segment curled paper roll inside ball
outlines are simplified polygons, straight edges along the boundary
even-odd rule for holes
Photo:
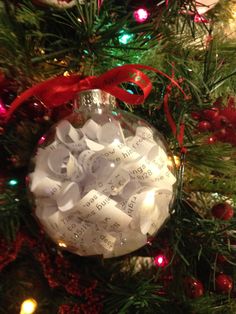
[[[111,106],[115,102],[112,96],[99,90],[81,92],[77,100],[83,105],[71,116],[55,125],[45,137],[44,143],[39,147],[33,161],[35,166],[30,174],[30,189],[33,196],[36,208],[36,215],[50,237],[61,246],[70,251],[83,256],[100,255],[106,258],[127,254],[138,249],[146,244],[148,235],[154,235],[162,226],[169,216],[170,206],[173,200],[175,177],[168,167],[169,159],[161,135],[145,121],[135,116],[119,110]]]

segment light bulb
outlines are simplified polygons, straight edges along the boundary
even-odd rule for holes
[[[163,254],[158,254],[160,255],[155,256],[154,261],[155,265],[159,267],[163,267],[167,266],[169,262],[168,261],[167,257]]]
[[[21,305],[21,309],[20,314],[30,314],[34,313],[37,307],[37,303],[35,299],[31,298],[30,299],[26,299]]]
[[[149,13],[146,9],[142,8],[138,8],[140,9],[135,10],[133,14],[134,18],[137,21],[135,22],[141,23],[145,22],[148,19]]]
[[[8,185],[10,185],[12,187],[16,186],[18,184],[18,180],[16,179],[11,179],[8,181]]]

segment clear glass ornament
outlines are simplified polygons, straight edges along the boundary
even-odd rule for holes
[[[42,138],[33,159],[34,168],[30,175],[30,188],[35,205],[35,214],[49,236],[61,247],[82,256],[101,255],[106,258],[124,255],[139,249],[147,243],[147,238],[154,235],[158,231],[169,216],[170,205],[173,200],[175,177],[168,167],[169,159],[162,136],[144,120],[134,115],[116,108],[116,101],[114,97],[102,90],[89,90],[78,93],[74,113],[58,123]]]

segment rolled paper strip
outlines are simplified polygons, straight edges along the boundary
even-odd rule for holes
[[[81,195],[82,197],[84,196],[93,189],[94,189],[94,185],[95,186],[97,187],[96,178],[94,175],[88,174],[87,174],[83,182],[84,189],[83,187]]]
[[[110,196],[111,195],[116,195],[120,193],[123,189],[126,184],[130,181],[130,177],[127,171],[121,168],[122,167],[117,167],[109,176],[109,178],[104,181],[105,180],[99,181],[97,183],[97,187],[99,192],[101,192],[106,195]]]
[[[101,126],[94,121],[95,120],[89,119],[83,126],[81,129],[85,136],[92,140],[97,140],[97,136],[99,131],[100,131]]]
[[[48,165],[51,171],[60,178],[73,178],[77,177],[82,176],[82,168],[78,166],[78,164],[77,160],[71,153],[67,148],[62,145],[60,145],[60,146],[50,153],[48,157]]]
[[[75,215],[66,215],[63,220],[60,220],[60,239],[68,245],[76,248],[76,249],[84,247],[88,247],[93,235],[93,227],[90,223],[83,221],[80,219]]]
[[[117,240],[116,237],[113,236],[109,233],[104,230],[99,230],[97,234],[96,235],[96,241],[99,245],[103,247],[103,254],[106,254],[106,251],[112,252],[114,248],[114,246]]]
[[[38,197],[46,197],[54,199],[57,198],[62,186],[62,182],[58,180],[43,176],[39,181],[37,176],[38,172],[35,172],[31,177],[31,181],[30,190]]]
[[[138,181],[134,180],[130,180],[124,187],[123,189],[120,193],[121,198],[128,200],[131,196],[140,192],[143,188],[143,186]]]
[[[162,188],[171,189],[171,188],[176,181],[176,179],[175,177],[169,169],[165,166],[161,169],[160,175],[156,182],[158,182],[158,187]]]
[[[52,151],[56,149],[60,143],[60,142],[56,140],[57,141],[54,141],[45,147],[44,150],[48,151]],[[40,148],[39,149],[40,151]]]
[[[132,195],[128,200],[124,211],[133,218],[132,222],[130,224],[131,229],[135,230],[140,231],[144,234],[150,233],[150,229],[153,229],[152,224],[154,220],[158,220],[160,215],[163,215],[165,219],[169,216],[169,204],[171,199],[172,193],[170,190],[162,190],[150,189],[140,193]],[[162,197],[162,205],[159,206],[159,198],[161,202]],[[158,207],[159,212],[156,211]]]
[[[141,157],[136,151],[129,147],[121,143],[116,143],[113,142],[112,144],[108,145],[101,151],[100,152],[101,156],[108,160],[112,162],[116,165],[123,161],[126,162],[131,162],[136,160],[140,158]]]
[[[151,162],[147,159],[147,158],[143,157],[142,158],[134,162],[127,165],[124,165],[124,167],[129,173],[132,178],[136,180],[140,181],[141,184],[153,185],[158,182],[158,181],[160,177],[160,172],[159,168],[157,168],[155,164]]]
[[[173,198],[173,191],[169,189],[160,189],[156,191],[156,197],[157,203],[156,212],[152,217],[152,223],[150,228],[148,232],[148,234],[152,235],[155,234],[156,230],[160,230],[159,229],[167,218],[169,217],[170,213],[169,214],[170,209],[170,205]]]
[[[57,138],[73,152],[78,152],[83,150],[86,148],[86,144],[84,135],[81,130],[77,129],[76,129],[71,125],[69,121],[65,120],[61,121],[56,128],[56,134]]]
[[[84,196],[77,204],[73,209],[73,212],[78,213],[82,219],[100,225],[102,225],[105,229],[119,231],[128,228],[131,218],[117,207],[116,206],[117,203],[109,197],[95,190],[92,190]]]
[[[71,210],[80,199],[81,197],[81,192],[79,187],[77,183],[68,181],[63,183],[60,194],[58,196],[56,199],[58,207],[60,211],[65,212]]]
[[[35,168],[34,172],[41,171],[39,172],[44,173],[44,175],[48,174],[50,171],[50,170],[47,163],[44,161],[47,160],[51,150],[49,149],[47,149],[39,148],[35,157]]]
[[[117,238],[117,241],[116,241],[112,252],[104,252],[104,257],[106,258],[124,255],[134,251],[140,248],[146,244],[147,242],[147,236],[135,231],[129,230],[130,231],[125,231],[121,233],[112,233],[110,234]]]
[[[152,224],[152,219],[154,215],[155,218],[157,203],[155,192],[155,189],[151,189],[146,192],[144,192],[140,193],[139,198],[140,199],[142,200],[138,211],[139,215],[140,227],[142,234],[147,234]]]
[[[101,126],[102,127],[98,130],[98,134],[97,135],[99,143],[106,144],[111,144],[114,140],[114,138],[117,143],[125,143],[125,138],[121,127],[119,122],[117,121],[114,121],[106,123],[105,124]]]
[[[50,235],[55,235],[52,237],[58,237],[60,234],[60,221],[62,218],[61,214],[58,210],[56,203],[51,201],[52,200],[45,199],[41,199],[36,206],[37,206],[36,213],[37,216],[46,228]]]
[[[79,164],[83,166],[83,169],[87,172],[92,175],[100,164],[99,155],[93,151],[87,149],[80,153],[78,158],[77,160]]]
[[[147,140],[153,141],[153,132],[151,128],[150,127],[142,126],[138,126],[136,129],[136,136],[141,137]]]
[[[100,150],[104,149],[104,145],[102,145],[96,142],[89,139],[85,139],[85,142],[88,148],[91,150],[96,152],[97,151],[102,151]]]
[[[125,211],[125,207],[127,203],[127,200],[126,200],[119,195],[114,195],[116,196],[112,196],[112,199],[116,202],[117,202],[116,208],[117,207],[123,211],[124,213]]]
[[[124,212],[131,217],[135,217],[135,213],[138,211],[140,204],[141,206],[142,198],[140,198],[139,194],[135,194],[131,196],[130,196],[126,203],[125,208],[123,208]],[[134,225],[134,221],[133,220],[130,225],[132,229],[133,228],[136,228],[136,220]]]
[[[146,156],[152,149],[152,148],[156,146],[156,144],[155,142],[144,137],[141,137],[136,135],[131,139],[127,140],[127,145],[134,149],[136,152],[142,156]]]
[[[147,156],[149,160],[153,162],[159,169],[163,168],[168,162],[168,156],[167,154],[161,146],[157,145],[154,145],[150,151],[149,151]]]

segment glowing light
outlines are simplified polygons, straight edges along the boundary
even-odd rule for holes
[[[166,256],[162,254],[157,255],[154,259],[154,262],[156,266],[160,267],[164,267],[168,265],[168,260]]]
[[[119,39],[119,41],[120,43],[125,45],[129,43],[133,38],[133,34],[130,34],[122,32],[118,39]]]
[[[175,167],[174,166],[174,164],[177,169],[180,167],[180,158],[178,156],[174,155],[173,157],[168,157],[168,160],[167,165],[171,168]]]
[[[43,144],[46,138],[45,136],[42,136],[38,142],[39,145]]]
[[[134,18],[137,21],[135,22],[141,23],[145,22],[148,19],[149,13],[146,9],[142,8],[138,8],[140,9],[135,10],[133,14]]]
[[[70,73],[67,71],[66,70],[63,74],[63,76],[70,76]]]
[[[7,111],[6,108],[5,108],[3,103],[1,99],[0,102],[0,116],[4,116],[5,115]]]
[[[59,243],[58,241],[58,246],[66,248],[67,246],[64,242],[60,241]]]
[[[17,185],[18,184],[18,180],[14,179],[12,179],[8,181],[8,185],[10,185],[12,187]]]
[[[30,314],[34,313],[37,307],[37,303],[35,299],[31,298],[30,299],[26,299],[21,305],[21,309],[20,314]]]
[[[116,166],[114,165],[116,164],[112,163],[111,162],[110,167],[114,168]]]

